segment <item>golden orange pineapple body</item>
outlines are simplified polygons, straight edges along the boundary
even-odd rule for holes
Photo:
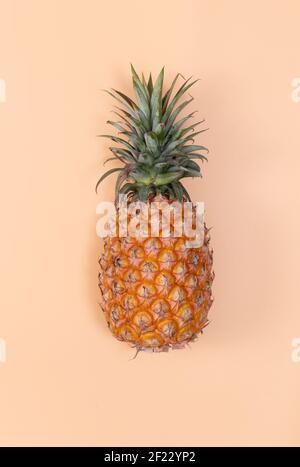
[[[209,234],[205,227],[204,243],[201,247],[191,248],[185,243],[190,239],[186,237],[108,237],[105,241],[105,250],[99,262],[101,269],[99,276],[99,286],[102,292],[104,313],[109,327],[116,338],[134,345],[139,350],[152,349],[161,351],[170,348],[180,348],[196,338],[208,322],[207,316],[212,302],[211,284],[213,280],[212,263],[212,252],[209,247]]]

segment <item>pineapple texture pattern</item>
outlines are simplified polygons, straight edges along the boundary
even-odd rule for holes
[[[166,351],[170,348],[182,348],[191,341],[195,340],[197,336],[208,323],[207,315],[212,303],[211,287],[214,276],[212,269],[212,252],[209,246],[209,231],[205,228],[204,244],[197,248],[186,248],[185,243],[185,237],[176,238],[172,237],[165,238],[155,237],[144,238],[118,237],[109,237],[105,239],[105,247],[104,252],[99,261],[100,266],[99,285],[103,299],[102,307],[109,327],[117,339],[125,341],[140,350]]]

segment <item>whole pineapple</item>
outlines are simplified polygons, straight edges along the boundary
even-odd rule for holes
[[[207,315],[212,303],[211,285],[214,277],[212,270],[212,252],[209,246],[208,230],[204,224],[204,242],[200,247],[187,247],[188,236],[131,236],[123,237],[118,235],[105,238],[104,252],[99,261],[100,266],[99,283],[103,299],[103,308],[108,325],[115,336],[120,340],[128,342],[139,350],[165,351],[171,348],[181,348],[194,339],[208,323]],[[191,198],[181,182],[184,177],[201,177],[200,169],[194,159],[207,160],[202,153],[208,149],[194,144],[194,137],[206,130],[194,131],[195,127],[204,121],[185,126],[194,113],[178,119],[180,112],[192,101],[191,97],[179,104],[180,99],[196,81],[185,80],[177,92],[173,91],[180,74],[176,76],[167,92],[163,95],[164,68],[153,85],[151,74],[147,82],[144,77],[140,78],[132,66],[132,76],[136,102],[117,90],[108,91],[121,105],[114,113],[122,120],[118,122],[107,122],[118,130],[124,137],[103,135],[121,146],[110,148],[113,154],[109,160],[119,160],[124,166],[109,170],[98,181],[96,189],[105,177],[119,170],[116,186],[116,201],[119,195],[126,195],[129,203],[140,201],[165,205],[176,200],[183,205]]]

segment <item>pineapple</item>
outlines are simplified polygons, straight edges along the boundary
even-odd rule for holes
[[[211,287],[214,276],[212,269],[212,251],[209,246],[209,232],[204,223],[204,242],[199,246],[187,247],[188,236],[164,236],[160,227],[158,236],[122,236],[117,233],[114,237],[107,237],[104,242],[104,252],[100,259],[99,285],[103,300],[102,308],[109,327],[115,337],[136,347],[137,351],[144,350],[165,351],[171,348],[182,348],[195,339],[208,323],[207,315],[213,301]],[[117,160],[122,163],[122,167],[110,169],[99,180],[96,187],[110,174],[119,172],[116,184],[116,202],[120,194],[126,197],[129,205],[140,201],[163,206],[177,201],[182,206],[191,201],[188,193],[181,181],[184,177],[201,177],[200,169],[195,160],[207,161],[202,152],[209,152],[205,147],[194,144],[194,137],[206,130],[195,131],[195,127],[204,121],[186,125],[195,113],[178,118],[181,111],[192,101],[192,97],[180,102],[181,98],[196,81],[186,79],[175,93],[174,89],[180,74],[176,75],[169,89],[163,95],[164,68],[153,83],[151,75],[147,81],[131,67],[136,102],[118,90],[107,91],[118,103],[115,113],[121,121],[106,122],[118,130],[119,136],[103,135],[119,145],[110,149],[114,156],[107,160]],[[174,218],[170,230],[174,231]],[[193,210],[193,225],[196,223]],[[123,214],[118,210],[117,218]]]

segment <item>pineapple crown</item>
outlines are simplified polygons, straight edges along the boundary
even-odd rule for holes
[[[195,111],[180,119],[177,118],[183,109],[194,99],[190,97],[179,104],[181,98],[198,80],[191,81],[191,77],[184,81],[177,91],[173,93],[177,80],[182,75],[177,74],[167,92],[163,95],[164,67],[160,72],[154,84],[152,80],[152,74],[146,82],[144,75],[140,78],[131,65],[133,87],[136,98],[136,102],[118,90],[107,91],[120,105],[113,112],[121,121],[106,121],[112,126],[123,136],[98,135],[112,140],[119,147],[109,147],[114,156],[109,158],[104,163],[118,159],[124,166],[110,169],[101,176],[96,186],[96,193],[100,183],[108,176],[119,171],[116,183],[115,195],[117,200],[119,194],[127,195],[134,200],[147,201],[150,196],[163,195],[170,199],[181,200],[185,199],[190,200],[189,194],[181,182],[184,177],[201,177],[201,172],[199,166],[194,160],[208,161],[202,152],[209,152],[206,147],[193,144],[195,136],[207,130],[205,129],[195,132],[195,128],[205,120],[185,126],[194,115]]]

